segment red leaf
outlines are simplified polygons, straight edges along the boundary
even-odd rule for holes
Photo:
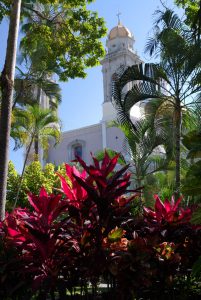
[[[101,169],[105,171],[105,176],[108,176],[114,169],[117,164],[119,156],[120,155],[117,155],[111,159],[108,164],[109,165],[104,168]]]
[[[161,219],[162,217],[166,212],[164,205],[158,196],[159,195],[154,195],[155,201],[156,199],[155,205],[155,209],[156,215],[158,219]]]
[[[59,177],[61,181],[61,185],[64,193],[68,199],[73,200],[75,199],[74,195],[71,188],[69,187],[68,183],[67,183],[65,178],[61,175],[58,173],[56,173]]]
[[[40,190],[40,192],[39,196],[42,197],[47,197],[48,195],[44,187],[43,186]]]

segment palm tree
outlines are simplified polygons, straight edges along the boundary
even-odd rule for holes
[[[117,123],[115,125],[122,130],[125,136],[124,152],[128,154],[125,156],[129,157],[131,168],[130,168],[138,188],[144,184],[144,179],[149,175],[162,170],[166,169],[168,164],[168,160],[166,159],[166,155],[164,146],[165,142],[165,136],[159,135],[152,125],[151,127],[149,122],[145,119],[141,119],[137,121],[136,120],[135,125],[137,130],[134,131],[129,128],[126,124],[122,125]]]
[[[17,104],[21,106],[28,104],[32,105],[36,103],[40,104],[42,94],[49,99],[49,108],[56,109],[61,102],[61,90],[58,84],[51,79],[52,75],[46,72],[40,73],[33,69],[33,61],[30,67],[29,65],[27,72],[23,72],[20,68],[17,67],[18,73],[15,79],[15,89],[13,105],[13,110]]]
[[[11,8],[9,28],[8,38],[7,42],[6,57],[4,67],[1,76],[0,84],[2,96],[0,115],[0,220],[3,220],[5,216],[6,190],[7,183],[8,161],[9,144],[10,134],[11,113],[12,109],[13,91],[13,87],[15,71],[16,59],[17,44],[19,27],[21,7],[21,0],[16,0],[12,2]]]
[[[180,195],[181,149],[182,110],[187,109],[193,102],[197,93],[201,90],[200,80],[201,78],[200,68],[201,64],[201,53],[199,45],[190,35],[185,26],[173,11],[168,9],[164,12],[160,12],[156,25],[155,35],[153,39],[149,39],[146,49],[151,55],[154,53],[160,54],[160,62],[154,64],[136,65],[128,68],[124,73],[114,79],[113,98],[115,103],[119,102],[119,106],[125,113],[121,116],[123,123],[126,119],[128,122],[130,109],[137,103],[143,102],[145,100],[149,103],[158,100],[158,108],[165,103],[170,103],[174,109],[174,124],[173,128],[174,132],[175,156],[175,195]],[[128,82],[132,84],[132,88],[126,93],[124,88],[128,86]]]
[[[54,111],[47,109],[43,109],[37,104],[31,106],[29,105],[22,109],[16,108],[14,112],[14,120],[11,135],[15,142],[15,150],[23,146],[26,146],[26,152],[20,181],[15,203],[14,207],[17,201],[25,169],[29,156],[32,147],[34,147],[34,153],[37,158],[39,154],[38,144],[40,144],[43,149],[47,151],[49,144],[49,140],[53,138],[55,140],[55,144],[59,142],[60,136],[59,120]]]
[[[130,165],[129,169],[132,175],[133,183],[137,189],[141,189],[144,184],[146,179],[149,175],[169,169],[169,164],[171,156],[169,152],[170,144],[170,140],[167,134],[164,130],[159,124],[155,127],[156,124],[152,122],[151,117],[134,120],[132,117],[128,116],[129,122],[124,120],[121,124],[122,118],[118,118],[117,120],[110,123],[109,126],[112,127],[118,127],[125,134],[125,139],[122,152],[119,157],[118,163],[124,165],[128,164]],[[102,160],[104,156],[104,151],[99,151],[96,155],[97,160]],[[116,156],[117,152],[111,149],[107,149],[107,153],[108,153],[110,157]],[[121,108],[117,106],[118,111],[120,117],[124,117],[124,113],[120,113]],[[142,198],[140,195],[140,202],[141,208],[143,207]]]

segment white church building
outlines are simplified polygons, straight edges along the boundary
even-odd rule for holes
[[[87,164],[91,163],[91,157],[90,152],[96,154],[97,152],[106,148],[110,148],[118,152],[122,152],[123,148],[124,136],[120,129],[113,127],[108,127],[108,123],[116,118],[116,112],[112,103],[112,79],[114,74],[118,72],[118,70],[136,64],[142,63],[142,61],[134,49],[134,37],[130,30],[124,26],[119,22],[117,26],[116,26],[109,32],[106,43],[107,51],[106,55],[101,62],[102,67],[103,81],[104,97],[102,107],[102,119],[100,123],[68,131],[62,133],[61,142],[55,147],[50,144],[48,155],[46,162],[51,162],[57,165],[59,165],[65,162],[69,162],[74,159],[76,155],[80,156]],[[140,108],[138,106],[138,114]]]

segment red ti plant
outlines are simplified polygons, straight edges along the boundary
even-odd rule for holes
[[[130,197],[126,197],[125,194],[129,192],[128,188],[130,184],[130,173],[127,172],[128,166],[123,167],[117,171],[115,168],[118,162],[118,155],[110,159],[106,151],[102,162],[99,162],[94,156],[93,158],[94,165],[87,166],[81,158],[77,157],[78,161],[84,170],[82,173],[78,172],[75,167],[72,167],[66,164],[66,174],[70,181],[69,183],[65,178],[58,174],[61,179],[62,189],[65,195],[70,208],[76,208],[78,216],[78,210],[80,219],[88,219],[101,225],[107,233],[115,227],[115,226],[120,224],[115,218],[122,217],[128,212],[128,205],[130,201],[134,199],[137,195],[136,193]],[[69,210],[75,218],[75,210],[69,209]],[[114,223],[118,222],[118,224]]]
[[[116,276],[120,286],[120,290],[125,291],[132,287],[138,297],[154,299],[158,298],[160,294],[168,291],[175,282],[176,279],[182,276],[189,276],[189,271],[192,267],[194,263],[201,253],[201,246],[200,242],[201,230],[190,223],[190,219],[192,213],[190,208],[183,208],[179,206],[181,199],[175,202],[173,197],[171,201],[167,200],[163,203],[158,196],[155,196],[155,205],[154,209],[144,207],[144,215],[141,219],[135,220],[128,220],[123,225],[127,232],[125,236],[128,240],[127,246],[129,250],[120,256],[117,252],[113,258],[113,262],[118,265],[116,268],[117,272]],[[148,292],[148,295],[143,294],[145,288]]]
[[[118,156],[110,159],[106,152],[104,159],[101,164],[93,157],[94,165],[88,167],[81,159],[77,158],[85,171],[79,173],[77,168],[66,165],[66,173],[68,180],[60,175],[63,194],[57,195],[47,195],[46,191],[42,188],[39,196],[29,194],[29,201],[34,211],[18,208],[1,223],[1,235],[5,249],[15,249],[16,255],[16,261],[20,263],[20,268],[17,269],[17,274],[20,274],[19,281],[15,286],[15,291],[20,286],[31,286],[33,288],[47,291],[51,286],[53,290],[56,288],[58,281],[60,286],[71,286],[73,278],[85,280],[89,279],[94,283],[107,269],[107,258],[114,249],[124,246],[126,241],[124,237],[107,249],[103,245],[104,238],[107,238],[113,228],[120,225],[129,216],[129,203],[136,195],[129,197],[124,196],[130,183],[130,174],[126,173],[128,166],[116,171],[115,168],[117,164]],[[8,282],[10,278],[7,266],[5,276],[0,275],[1,279],[2,285],[6,286],[6,281]],[[65,284],[61,284],[61,277]]]
[[[104,276],[113,277],[118,285],[118,294],[116,299],[129,299],[128,291],[134,292],[130,298],[155,299],[174,283],[175,278],[181,275],[187,276],[193,264],[201,254],[201,230],[190,223],[191,209],[180,207],[181,199],[162,202],[157,195],[154,209],[144,207],[144,216],[134,219],[130,211],[130,202],[138,195],[137,191],[130,196],[126,196],[130,182],[130,175],[127,171],[128,166],[117,168],[118,155],[111,159],[106,152],[102,163],[93,156],[93,165],[87,166],[82,159],[77,158],[83,169],[81,173],[74,167],[66,165],[66,171],[67,179],[60,175],[62,191],[60,195],[50,195],[42,188],[39,197],[29,193],[29,201],[33,210],[17,208],[13,213],[7,215],[5,220],[0,225],[0,297],[15,296],[17,292],[28,287],[30,292],[26,300],[31,298],[31,288],[43,292],[40,299],[45,299],[45,293],[51,292],[58,291],[62,300],[66,298],[66,289],[71,290],[72,286],[82,285],[89,282],[96,285],[99,278]],[[21,294],[17,299],[24,300]],[[145,289],[148,294],[144,294]]]
[[[175,202],[174,197],[173,195],[171,200],[170,202],[167,198],[163,203],[160,199],[158,195],[154,195],[155,201],[155,210],[149,209],[151,208],[144,207],[144,214],[148,221],[156,222],[160,224],[161,223],[165,224],[166,223],[172,224],[187,223],[191,220],[192,212],[190,208],[183,209],[183,208],[179,206],[181,202],[182,198],[180,198]]]
[[[84,256],[81,261],[82,269],[87,269],[87,272],[90,272],[89,277],[98,277],[103,270],[107,268],[107,255],[108,253],[103,246],[103,240],[108,237],[109,232],[117,226],[119,227],[124,219],[128,218],[129,212],[129,202],[137,196],[137,193],[129,197],[124,196],[128,192],[128,188],[130,184],[130,174],[127,172],[128,166],[122,168],[117,170],[118,155],[110,159],[106,151],[102,162],[100,162],[93,156],[93,165],[87,166],[83,160],[78,157],[77,159],[84,171],[80,173],[73,167],[66,165],[66,174],[69,180],[69,181],[60,175],[63,193],[66,195],[66,200],[69,206],[69,215],[80,227],[82,231],[82,235],[80,240],[82,252]]]
[[[66,222],[65,217],[66,217],[67,205],[66,201],[61,199],[62,195],[47,195],[46,191],[42,187],[39,197],[29,193],[29,201],[33,209],[33,213],[27,209],[16,209],[12,214],[8,214],[5,219],[1,224],[2,237],[4,244],[7,249],[14,248],[16,253],[16,260],[21,262],[19,270],[15,270],[20,276],[20,282],[16,282],[15,291],[20,287],[30,285],[34,289],[55,289],[55,287],[63,268],[71,268],[77,253],[80,251],[78,243],[76,239],[77,233],[75,226],[70,221]],[[7,280],[9,281],[8,273],[1,277],[1,284],[4,285]]]

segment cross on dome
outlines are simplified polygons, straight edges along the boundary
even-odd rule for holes
[[[124,26],[121,22],[120,17],[121,13],[119,10],[118,13],[116,15],[118,19],[118,23],[117,26],[116,26],[110,30],[108,37],[108,40],[111,40],[117,38],[127,38],[125,37],[132,38],[133,40],[133,36],[129,29]]]
[[[122,24],[121,23],[120,18],[121,12],[119,10],[117,14],[118,21],[118,25]]]

